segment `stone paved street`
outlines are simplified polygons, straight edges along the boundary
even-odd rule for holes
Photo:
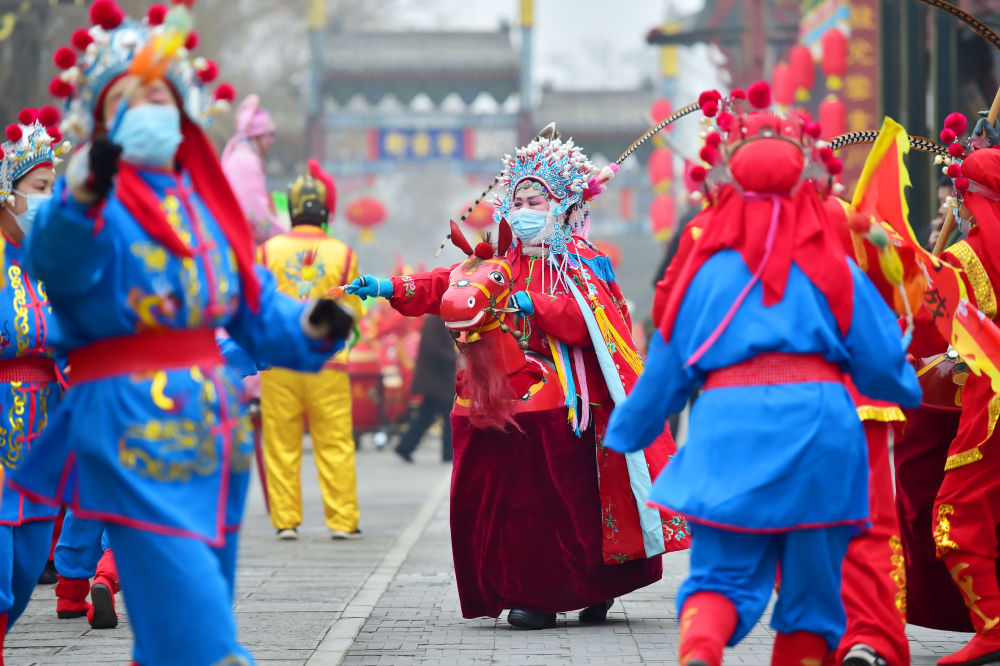
[[[306,494],[306,516],[299,542],[276,542],[257,486],[253,489],[245,526],[236,605],[242,639],[261,664],[327,666],[338,664],[541,664],[674,663],[679,633],[672,598],[686,571],[686,555],[678,554],[666,557],[664,580],[615,604],[605,626],[581,626],[573,614],[561,615],[556,630],[540,632],[515,631],[502,620],[462,620],[452,570],[447,517],[448,468],[438,462],[439,448],[429,442],[418,452],[416,465],[405,465],[390,452],[362,451],[358,459],[363,541],[331,542],[324,527],[312,457],[305,459],[303,481]],[[39,587],[28,609],[7,640],[6,665],[55,664],[128,664],[131,637],[125,612],[118,630],[90,631],[85,620],[56,620],[53,586]],[[962,646],[968,636],[910,628],[912,663],[926,665]],[[772,633],[761,624],[739,647],[727,653],[726,664],[769,665]]]

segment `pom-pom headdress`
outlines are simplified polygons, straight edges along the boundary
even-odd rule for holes
[[[562,215],[573,206],[582,202],[589,181],[600,172],[570,138],[564,143],[558,138],[546,138],[538,137],[526,146],[517,150],[514,156],[506,155],[502,160],[504,168],[498,182],[505,190],[496,205],[494,217],[497,222],[509,216],[518,186],[529,179],[540,183],[552,201],[552,214]]]
[[[192,120],[204,126],[214,114],[229,109],[229,100],[213,97],[206,88],[217,77],[218,69],[214,63],[202,57],[194,57],[185,43],[194,45],[198,39],[191,40],[190,19],[186,9],[191,3],[174,0],[170,9],[160,4],[153,5],[143,20],[135,20],[127,16],[113,0],[96,0],[90,10],[91,26],[74,31],[69,45],[56,50],[54,58],[56,65],[63,71],[50,82],[49,90],[52,95],[65,101],[65,118],[61,131],[79,141],[90,138],[104,93],[110,84],[139,65],[144,65],[148,78],[163,77],[173,89],[182,111]],[[164,56],[156,61],[153,50]]]
[[[40,110],[26,109],[19,113],[18,122],[7,127],[5,133],[6,140],[0,148],[0,200],[4,201],[13,195],[14,184],[34,169],[43,166],[54,166],[60,162],[60,156],[70,151],[70,143],[62,141],[62,134],[56,126],[60,119],[60,114],[54,107],[48,106]]]
[[[697,199],[704,193],[712,195],[717,187],[730,184],[740,188],[740,183],[734,181],[729,166],[736,153],[752,142],[762,139],[777,139],[794,146],[802,155],[802,168],[798,182],[793,184],[792,190],[807,181],[812,181],[823,194],[835,186],[833,180],[842,170],[842,164],[820,139],[823,130],[818,124],[796,113],[780,115],[771,111],[772,97],[770,86],[762,81],[753,84],[746,91],[738,90],[725,97],[715,90],[703,92],[699,98],[705,130],[701,135],[705,142],[698,155],[706,166],[692,179],[700,190],[694,195]]]
[[[960,207],[965,203],[978,221],[975,211],[978,196],[990,201],[1000,201],[1000,192],[980,174],[973,180],[968,172],[966,161],[978,152],[986,149],[986,140],[980,137],[974,137],[967,134],[967,119],[961,113],[953,112],[946,117],[940,135],[941,142],[947,146],[947,155],[938,155],[935,159],[935,163],[941,165],[942,173],[951,179],[953,187],[952,194],[946,198],[946,204],[952,211],[956,218]],[[962,229],[967,234],[969,229]]]

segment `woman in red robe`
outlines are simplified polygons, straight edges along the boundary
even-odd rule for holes
[[[581,621],[603,621],[615,597],[657,581],[661,575],[660,553],[688,547],[689,531],[683,519],[645,505],[652,480],[676,449],[668,434],[644,453],[621,455],[603,448],[602,440],[611,410],[632,388],[643,366],[631,338],[631,318],[607,257],[571,230],[586,228],[587,200],[600,191],[598,172],[574,144],[556,139],[538,139],[504,160],[503,194],[497,206],[496,219],[509,221],[517,239],[502,260],[511,267],[512,312],[502,315],[503,321],[525,339],[529,353],[556,367],[565,397],[564,408],[516,415],[520,433],[506,423],[452,415],[455,462],[452,487],[452,544],[464,617],[498,616],[503,609],[512,609],[507,620],[514,626],[535,629],[554,626],[556,613],[581,608]],[[407,316],[438,314],[442,297],[450,284],[451,267],[384,280],[365,275],[346,288],[349,293],[387,298],[394,309]],[[473,379],[469,372],[458,376],[458,397],[469,396]]]

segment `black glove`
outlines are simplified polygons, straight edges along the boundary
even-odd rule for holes
[[[118,171],[118,161],[123,149],[118,145],[106,138],[95,139],[89,150],[89,166],[90,174],[86,182],[86,188],[95,194],[99,200],[105,198],[112,188],[114,183],[114,178]]]
[[[332,299],[323,298],[318,300],[308,316],[308,321],[317,331],[321,331],[324,338],[336,340],[348,337],[353,329],[354,321],[352,315]]]
[[[984,110],[978,112],[980,118],[974,128],[973,135],[975,137],[981,136],[985,130],[986,138],[990,147],[997,146],[1000,142],[1000,119],[991,126],[988,120],[989,112]]]

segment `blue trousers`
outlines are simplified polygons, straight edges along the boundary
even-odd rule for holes
[[[103,522],[78,518],[71,509],[67,508],[60,536],[55,549],[54,561],[57,572],[66,578],[89,579],[95,575],[97,565],[104,551],[109,547]]]
[[[46,565],[51,544],[54,521],[48,519],[25,522],[18,526],[0,525],[0,613],[7,613],[7,628],[10,628],[24,611],[41,574]]]
[[[219,663],[254,664],[252,657],[237,641],[237,628],[232,606],[234,592],[238,533],[230,533],[223,547],[213,548],[198,540],[163,535],[106,522],[105,527],[115,556],[130,621],[135,637],[133,659],[141,666],[170,666],[178,664],[205,666]]]
[[[771,627],[780,633],[806,631],[823,636],[831,650],[836,648],[846,627],[846,617],[841,598],[841,566],[855,528],[850,526],[799,530],[770,534],[737,532],[691,523],[690,575],[677,592],[678,615],[686,599],[696,592],[708,591],[723,595],[733,603],[738,613],[737,627],[729,642],[730,647],[742,640],[765,611],[773,590],[779,566],[781,573],[780,589],[771,622]]]

